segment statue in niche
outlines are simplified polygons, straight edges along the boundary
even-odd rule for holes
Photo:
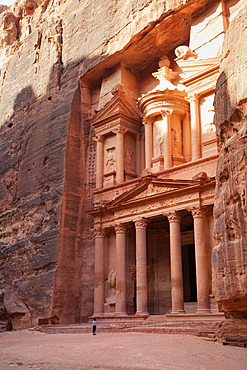
[[[131,170],[133,166],[133,157],[132,159],[134,152],[132,149],[128,148],[126,151],[125,156],[125,164],[126,170]]]
[[[155,138],[155,148],[156,154],[159,158],[159,156],[163,156],[164,154],[164,136],[161,129],[157,133],[156,137]]]
[[[108,284],[109,290],[109,295],[106,299],[106,303],[109,304],[115,304],[116,296],[116,270],[111,270],[108,275],[107,286]]]
[[[106,170],[110,172],[114,170],[115,168],[116,159],[115,158],[115,147],[111,147],[106,149],[106,163],[105,161]]]
[[[182,155],[182,151],[181,134],[181,130],[174,129],[172,130],[173,134],[173,154],[176,155]]]

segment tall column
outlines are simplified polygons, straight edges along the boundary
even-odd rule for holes
[[[150,310],[150,314],[159,314],[159,292],[158,275],[157,277],[158,271],[157,246],[157,240],[158,234],[157,229],[149,229],[148,236],[148,255],[150,260],[152,273],[150,277],[150,282],[148,280],[148,287],[150,283],[149,300],[150,304],[149,305]]]
[[[190,107],[191,125],[191,132],[192,152],[192,160],[195,160],[201,158],[201,134],[200,129],[199,108],[199,101],[198,96],[197,94],[193,94],[187,99],[190,103]]]
[[[186,113],[183,118],[183,123],[182,121],[183,127],[183,131],[182,129],[183,135],[183,154],[186,162],[192,161],[191,160],[191,132],[190,121],[190,117],[189,113]]]
[[[123,224],[115,225],[116,239],[116,300],[115,315],[126,315],[126,233],[127,229]]]
[[[145,126],[145,169],[151,170],[152,162],[153,143],[152,124],[152,120],[146,117],[145,117],[143,121],[145,125],[144,128]]]
[[[124,135],[127,131],[127,129],[123,128],[120,126],[114,131],[116,134],[116,151],[117,155],[116,170],[116,182],[119,183],[124,182]]]
[[[135,221],[136,235],[136,283],[137,305],[137,310],[136,315],[148,315],[148,305],[147,282],[147,252],[146,231],[147,225],[150,221],[143,219],[139,219],[141,220]]]
[[[172,314],[184,313],[184,305],[183,282],[182,259],[181,243],[180,224],[181,219],[176,211],[167,214],[170,226],[170,250],[171,272],[171,281],[172,303]]]
[[[103,186],[103,181],[104,163],[104,154],[103,149],[104,145],[102,136],[101,135],[97,135],[99,136],[94,137],[94,142],[95,140],[97,144],[96,149],[96,189],[102,188]]]
[[[196,207],[191,210],[193,216],[194,222],[194,234],[195,244],[196,266],[196,270],[197,292],[197,313],[210,313],[209,284],[209,275],[208,254],[206,240],[206,235],[207,231],[205,228],[205,216],[206,214],[202,207]]]
[[[172,167],[171,145],[171,127],[170,121],[173,110],[171,109],[165,109],[167,110],[162,110],[161,113],[163,118],[164,128],[164,169]]]
[[[104,309],[104,250],[105,234],[103,229],[99,228],[95,230],[95,267],[94,290],[94,316],[103,315]]]

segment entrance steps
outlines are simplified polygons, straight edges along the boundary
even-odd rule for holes
[[[105,317],[97,318],[97,333],[111,333],[128,332],[151,333],[174,334],[188,334],[206,337],[212,340],[215,340],[219,328],[219,324],[225,318],[221,315],[169,315],[151,315],[147,317],[124,316],[126,317]],[[87,333],[92,333],[92,324],[91,321],[87,323],[68,325],[45,325],[39,326],[36,330],[49,334],[57,334],[66,333],[70,334]],[[185,319],[185,316],[191,316],[189,317]],[[175,320],[172,316],[176,316]]]

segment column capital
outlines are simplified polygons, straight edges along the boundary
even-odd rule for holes
[[[205,207],[201,206],[193,206],[195,207],[188,208],[188,212],[189,210],[192,214],[193,218],[199,217],[203,217],[207,214],[206,213]]]
[[[181,219],[181,217],[179,215],[178,211],[170,211],[172,212],[163,213],[163,215],[167,217],[170,223],[172,222],[176,222],[180,223]]]
[[[141,219],[134,221],[136,230],[137,228],[142,229],[146,229],[147,226],[151,221],[147,219],[141,218]]]
[[[192,102],[197,102],[199,99],[199,94],[195,93],[192,93],[194,94],[190,94],[187,98],[186,96],[185,100],[191,103]]]
[[[143,134],[141,133],[137,133],[136,135],[136,139],[137,141],[141,141],[143,138]]]
[[[118,126],[114,129],[112,131],[113,133],[118,134],[124,134],[128,131],[127,128],[125,128],[119,125],[120,126]]]
[[[167,117],[173,114],[173,109],[162,109],[161,108],[160,113],[162,116],[163,117]]]
[[[101,135],[97,135],[93,137],[93,141],[98,142],[102,142],[103,138],[103,136]]]
[[[119,224],[114,225],[114,227],[116,234],[121,234],[119,233],[124,234],[122,233],[126,234],[127,230],[127,226],[121,223]]]
[[[105,237],[105,229],[104,229],[100,227],[96,228],[95,227],[94,232],[95,238]]]

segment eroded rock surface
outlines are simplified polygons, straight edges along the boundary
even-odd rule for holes
[[[245,83],[246,77],[247,51],[246,42],[236,35],[242,35],[246,32],[247,22],[247,16],[246,9],[242,9],[230,27],[226,35],[223,51],[223,58],[221,66],[221,73],[217,85],[215,102],[216,114],[216,126],[222,145],[217,168],[217,180],[214,213],[216,222],[215,229],[216,246],[213,251],[213,288],[220,307],[232,321],[226,322],[226,333],[238,333],[238,320],[239,318],[239,331],[247,333],[247,243],[246,187],[247,165],[246,159],[247,129],[247,88]]]

